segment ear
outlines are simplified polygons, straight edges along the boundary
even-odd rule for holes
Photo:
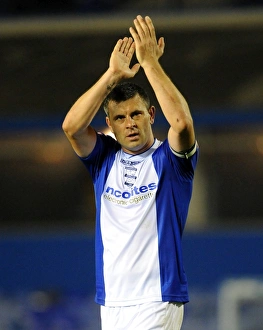
[[[155,108],[154,106],[151,106],[148,111],[150,116],[150,123],[153,124],[154,122],[155,116],[155,111],[156,113]]]
[[[110,120],[108,116],[106,116],[106,123],[107,125],[110,129],[113,134],[113,130],[112,127],[110,123]]]

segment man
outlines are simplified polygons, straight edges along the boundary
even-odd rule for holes
[[[131,37],[118,40],[110,57],[109,67],[97,82],[77,100],[68,113],[63,124],[63,128],[73,148],[89,171],[94,183],[97,213],[96,218],[96,302],[101,305],[102,330],[120,330],[181,329],[184,303],[188,302],[187,282],[182,261],[181,240],[192,192],[192,184],[198,151],[191,114],[184,98],[160,66],[159,59],[164,51],[164,37],[157,41],[153,24],[148,16],[144,18],[139,15],[134,21],[134,28],[130,27]],[[121,82],[135,76],[141,66],[156,96],[160,106],[170,126],[167,138],[163,143],[154,138],[152,130],[156,109],[151,105],[146,92],[138,86],[129,82]],[[89,124],[103,103],[106,114],[106,123],[117,139],[96,132]],[[131,67],[131,60],[135,51],[138,62]]]

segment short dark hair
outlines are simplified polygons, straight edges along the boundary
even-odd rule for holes
[[[106,114],[108,115],[108,106],[111,100],[112,102],[118,103],[122,102],[134,97],[134,96],[138,94],[145,103],[148,109],[149,107],[150,109],[150,99],[147,93],[143,88],[136,84],[129,82],[124,82],[115,86],[105,99],[103,103],[103,107]]]

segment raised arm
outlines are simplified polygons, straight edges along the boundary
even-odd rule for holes
[[[163,55],[165,45],[164,42],[164,38],[162,37],[157,41],[154,27],[151,19],[147,16],[144,18],[138,15],[134,22],[135,28],[130,27],[130,32],[135,42],[136,55],[139,63],[144,70],[146,76],[153,89],[162,110],[170,126],[168,134],[168,140],[171,147],[177,152],[184,151],[192,147],[195,141],[195,137],[192,117],[187,103],[185,99],[177,88],[165,72],[159,62],[159,58]]]
[[[138,72],[140,65],[136,63],[131,69],[130,66],[131,60],[134,53],[134,43],[132,38],[125,38],[118,40],[111,55],[108,69],[95,84],[76,101],[67,114],[64,120],[62,127],[73,148],[78,155],[82,157],[88,156],[95,146],[96,140],[96,134],[94,130],[90,125],[95,115],[99,109],[104,99],[116,85],[118,83],[122,80],[132,78]]]

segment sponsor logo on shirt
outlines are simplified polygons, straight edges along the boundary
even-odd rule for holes
[[[131,189],[129,191],[125,190],[126,191],[121,191],[112,187],[108,186],[105,191],[104,198],[111,202],[113,202],[121,205],[125,205],[132,204],[132,203],[137,204],[142,201],[146,199],[152,198],[154,195],[153,191],[157,189],[157,184],[153,182],[147,185],[143,185],[139,187],[135,186]]]

